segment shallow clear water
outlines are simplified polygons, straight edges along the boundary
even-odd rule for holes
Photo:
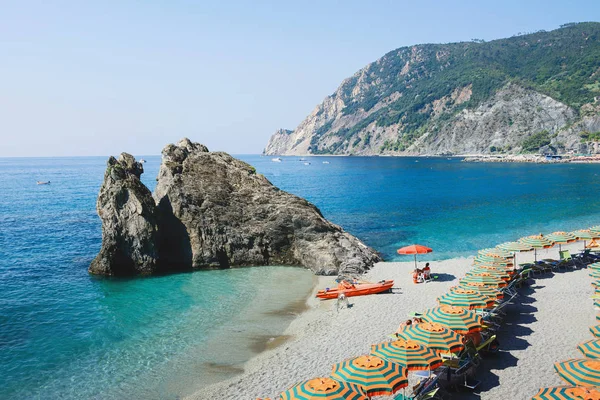
[[[100,223],[95,211],[95,202],[105,167],[106,157],[0,160],[0,398],[23,398],[66,399],[177,398],[207,383],[235,374],[242,363],[257,351],[266,338],[280,334],[313,282],[310,272],[295,268],[269,267],[213,271],[138,279],[104,279],[88,276],[87,267],[99,249],[101,238]],[[284,157],[281,163],[272,162],[270,157],[240,156],[283,189],[307,198],[321,209],[323,214],[383,253],[387,259],[405,260],[394,251],[403,244],[420,243],[435,249],[429,258],[444,258],[469,254],[478,249],[533,233],[575,229],[600,223],[600,165],[469,164],[443,158],[415,158],[306,157],[311,164],[307,166],[296,157]],[[160,157],[147,157],[143,181],[153,190]],[[50,186],[36,186],[35,180],[51,180]]]

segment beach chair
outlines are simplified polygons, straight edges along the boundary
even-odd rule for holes
[[[408,396],[402,393],[395,395],[394,400],[427,400],[436,399],[440,400],[444,398],[439,394],[440,389],[438,384],[439,374],[432,373],[427,376],[425,376],[413,390],[412,394]]]
[[[569,250],[562,250],[564,251],[559,251],[560,260],[559,265],[559,269],[562,265],[562,267],[569,267],[573,269],[581,265],[577,259],[577,261],[572,257],[571,256]]]

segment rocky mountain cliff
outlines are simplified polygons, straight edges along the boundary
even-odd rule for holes
[[[552,152],[562,153],[596,151],[595,142],[600,141],[600,105],[597,101],[600,94],[600,22],[565,24],[559,29],[548,32],[542,31],[489,42],[477,41],[446,44],[424,44],[394,50],[342,82],[336,92],[327,98],[293,131],[280,129],[270,139],[263,153],[273,155],[338,154],[347,155],[411,155]]]
[[[97,204],[98,211],[103,223],[103,238],[101,251],[90,266],[90,273],[108,275],[127,275],[240,266],[271,265],[294,265],[307,267],[318,274],[354,274],[364,272],[380,259],[376,252],[338,226],[327,221],[316,207],[307,201],[277,188],[251,166],[222,152],[209,152],[205,146],[185,139],[174,145],[167,145],[162,152],[163,158],[153,199],[149,190],[138,180],[144,168],[125,152],[116,160],[110,157]]]

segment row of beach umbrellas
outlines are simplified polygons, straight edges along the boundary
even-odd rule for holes
[[[330,376],[316,378],[300,382],[282,393],[279,398],[283,400],[335,399],[365,400],[374,396],[392,395],[408,386],[408,373],[412,371],[436,369],[443,365],[442,354],[456,354],[464,349],[464,336],[482,331],[485,327],[482,315],[477,309],[490,309],[505,296],[503,290],[514,277],[514,253],[535,250],[578,240],[592,240],[600,237],[600,226],[587,230],[572,232],[556,232],[548,236],[539,235],[523,238],[516,242],[505,243],[494,248],[480,250],[475,260],[474,267],[453,287],[437,299],[439,306],[428,309],[419,316],[424,322],[406,326],[396,334],[395,340],[372,345],[370,353],[349,359],[333,365]],[[416,267],[416,255],[433,251],[425,246],[412,245],[399,254],[414,254]],[[600,334],[600,325],[596,328]]]
[[[578,345],[577,348],[586,358],[582,359],[572,359],[556,363],[553,367],[557,373],[569,386],[561,386],[541,389],[531,400],[570,399],[589,399],[593,400],[600,399],[600,324],[590,328],[590,331],[595,338]],[[595,281],[591,283],[595,288],[595,299],[600,292],[600,263],[596,262],[587,266],[590,275]],[[594,305],[599,307],[598,300],[595,300]],[[595,319],[600,320],[600,315],[597,315]]]

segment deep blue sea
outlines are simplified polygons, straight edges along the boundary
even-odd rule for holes
[[[269,267],[200,272],[139,279],[110,279],[88,276],[87,267],[101,246],[101,225],[95,211],[95,201],[103,176],[107,157],[78,158],[0,158],[0,399],[105,399],[148,398],[175,399],[213,381],[238,373],[242,363],[258,351],[265,339],[280,334],[291,319],[290,311],[309,291],[313,281],[311,274],[299,268]],[[283,162],[272,162],[270,157],[240,156],[280,188],[306,198],[319,207],[325,216],[379,251],[389,260],[405,260],[394,251],[405,244],[419,243],[434,248],[430,259],[470,255],[478,249],[534,233],[579,229],[600,223],[600,165],[470,164],[447,158],[337,157],[307,157],[308,166],[297,157],[283,157]],[[159,156],[148,156],[143,181],[153,190],[160,160]],[[36,180],[52,181],[50,185],[38,186]]]

